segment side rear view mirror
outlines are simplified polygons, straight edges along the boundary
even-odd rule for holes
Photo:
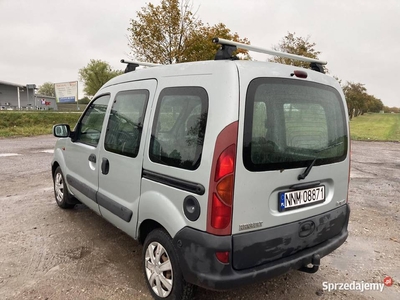
[[[53,126],[53,134],[55,137],[64,138],[69,137],[71,132],[70,130],[70,126],[67,124],[58,124]]]

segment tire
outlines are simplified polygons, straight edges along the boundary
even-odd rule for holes
[[[162,229],[155,229],[149,233],[145,240],[143,247],[143,264],[144,276],[148,287],[154,299],[181,300],[185,300],[192,299],[193,290],[193,286],[185,281],[180,270],[179,261],[176,251],[171,238],[167,232]]]
[[[69,192],[62,172],[60,167],[58,166],[55,171],[53,176],[54,190],[55,198],[56,202],[60,208],[66,209],[70,209],[74,207],[75,206],[73,197],[72,196]]]

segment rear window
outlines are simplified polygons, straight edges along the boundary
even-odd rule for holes
[[[345,113],[341,97],[337,90],[329,86],[315,83],[296,80],[276,78],[257,78],[252,81],[248,88],[246,99],[244,132],[243,159],[245,167],[251,171],[260,171],[298,168],[307,166],[316,158],[315,165],[322,165],[341,161],[345,159],[347,151],[347,131]]]

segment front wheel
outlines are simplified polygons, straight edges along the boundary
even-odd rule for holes
[[[185,281],[183,277],[179,266],[178,257],[170,236],[165,230],[160,229],[156,229],[148,234],[144,243],[143,252],[144,271],[145,279],[154,299],[183,300],[191,299],[193,291],[193,286]]]
[[[71,203],[73,198],[68,191],[64,177],[60,167],[58,166],[55,171],[54,174],[53,178],[54,184],[54,189],[55,199],[59,207],[63,208],[64,209],[69,209],[74,207],[76,205]]]

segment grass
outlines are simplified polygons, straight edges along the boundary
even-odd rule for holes
[[[10,111],[0,111],[0,137],[32,136],[48,134],[52,134],[52,128],[54,124],[64,123],[68,124],[73,128],[81,114],[82,113],[70,113],[48,112],[40,112],[34,111],[30,112]]]
[[[364,115],[353,118],[350,123],[351,133],[351,138],[354,140],[386,141],[400,141],[400,114],[364,114]]]
[[[52,133],[52,126],[61,123],[67,123],[73,128],[81,114],[82,113],[38,112],[0,111],[0,137],[32,136]],[[350,123],[351,129],[351,139],[356,140],[385,141],[400,141],[400,114],[366,114],[352,119]]]

